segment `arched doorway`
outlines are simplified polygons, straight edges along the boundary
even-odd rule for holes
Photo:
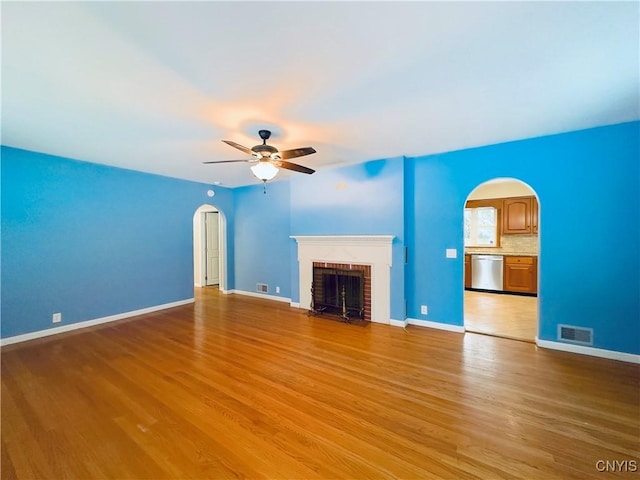
[[[533,342],[537,339],[539,325],[538,288],[539,280],[540,212],[538,195],[530,186],[520,180],[512,178],[496,178],[479,185],[470,193],[465,204],[464,242],[465,246],[464,301],[464,324],[467,331]]]
[[[199,207],[194,214],[193,219],[194,287],[216,286],[223,291],[227,290],[226,267],[227,250],[226,239],[226,216],[212,205],[204,204]]]

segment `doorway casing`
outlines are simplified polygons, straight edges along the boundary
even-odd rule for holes
[[[227,292],[227,277],[226,273],[227,257],[226,226],[226,217],[222,212],[212,205],[204,204],[199,207],[194,214],[193,221],[193,241],[194,263],[194,286],[198,287],[202,287],[206,286],[206,262],[207,260],[205,251],[206,247],[206,232],[205,219],[206,213],[218,212],[219,216],[218,235],[219,255],[219,289],[224,292]]]

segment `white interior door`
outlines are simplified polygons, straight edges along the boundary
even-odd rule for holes
[[[215,285],[219,284],[220,257],[219,240],[219,212],[205,212],[205,237],[206,261],[205,284],[208,285]]]

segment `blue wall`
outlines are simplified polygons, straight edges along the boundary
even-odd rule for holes
[[[640,223],[639,121],[619,125],[410,159],[407,163],[408,203],[413,205],[407,220],[407,236],[410,253],[407,274],[408,317],[419,318],[419,304],[429,304],[429,320],[456,325],[463,325],[463,257],[453,260],[445,258],[445,248],[463,249],[462,227],[464,203],[469,193],[479,184],[496,177],[512,177],[524,181],[536,191],[540,204],[539,304],[540,327],[539,337],[544,340],[557,341],[557,324],[566,324],[594,328],[594,347],[636,354],[640,353]]]
[[[235,259],[235,289],[255,293],[257,282],[269,285],[269,295],[291,298],[289,239],[290,223],[289,209],[290,185],[287,180],[267,183],[265,195],[262,184],[235,189],[235,250],[238,254]],[[280,287],[280,292],[276,294],[276,287]]]
[[[404,158],[394,158],[368,162],[340,168],[321,170],[310,176],[297,176],[291,179],[291,235],[298,235],[395,235],[392,246],[391,291],[391,319],[401,320],[405,319],[404,287]],[[293,300],[299,302],[298,279],[297,247],[294,240],[291,241]]]
[[[193,214],[200,205],[211,202],[226,215],[233,236],[233,195],[229,189],[217,188],[214,200],[206,196],[208,185],[82,162],[2,146],[2,271],[1,334],[3,338],[193,298]],[[51,324],[53,312],[62,312],[63,323]],[[233,269],[233,251],[228,262]]]

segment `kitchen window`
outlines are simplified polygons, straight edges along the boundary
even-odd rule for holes
[[[464,243],[465,247],[498,247],[498,210],[493,207],[479,207],[477,208],[465,208],[464,213]]]

